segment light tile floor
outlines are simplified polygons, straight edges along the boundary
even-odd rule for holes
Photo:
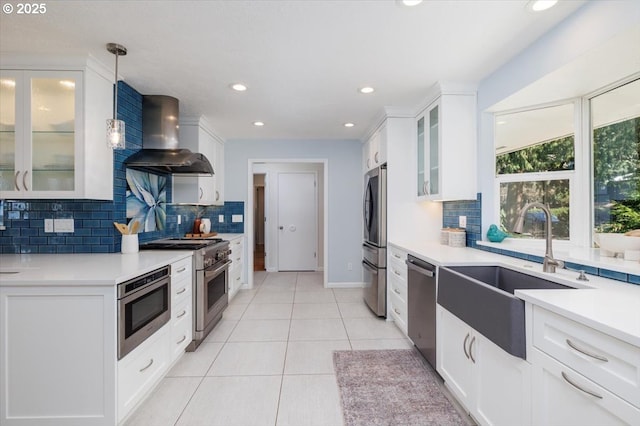
[[[172,369],[150,396],[127,421],[126,426],[216,426],[288,425],[303,426],[337,426],[343,423],[332,358],[334,350],[369,349],[403,349],[413,347],[394,324],[375,317],[362,301],[362,289],[323,289],[322,273],[276,273],[254,272],[254,289],[240,291],[230,303],[221,321],[195,352],[185,354]]]

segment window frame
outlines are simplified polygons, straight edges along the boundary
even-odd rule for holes
[[[492,113],[493,137],[493,162],[494,184],[493,219],[496,224],[500,224],[500,183],[521,182],[563,179],[569,179],[570,200],[569,204],[570,212],[570,238],[568,242],[572,245],[580,247],[592,248],[594,241],[594,161],[591,104],[593,98],[632,82],[640,78],[639,72],[601,87],[598,89],[575,98],[561,100]],[[506,174],[499,175],[496,170],[496,123],[499,116],[509,114],[562,105],[570,103],[574,103],[574,147],[575,163],[574,170],[564,171]],[[588,209],[589,215],[580,214],[584,209]],[[537,238],[532,238],[528,240],[542,241]]]
[[[564,241],[576,245],[584,243],[579,236],[583,231],[585,225],[578,214],[576,206],[583,202],[584,192],[579,186],[577,177],[580,173],[579,169],[584,162],[583,153],[583,131],[581,125],[583,110],[581,98],[572,98],[510,110],[500,111],[493,114],[493,123],[494,129],[493,134],[494,144],[493,164],[494,178],[494,223],[500,224],[500,187],[501,183],[524,182],[532,182],[552,180],[568,180],[570,196],[569,205],[569,241]],[[501,115],[525,112],[540,109],[565,105],[573,104],[574,154],[575,163],[574,170],[551,171],[545,172],[533,172],[498,174],[496,168],[496,159],[497,155],[495,151],[496,139],[496,123]],[[527,240],[543,241],[539,238],[528,238]]]

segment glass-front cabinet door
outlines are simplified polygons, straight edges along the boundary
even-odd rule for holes
[[[76,189],[76,150],[82,128],[78,128],[81,121],[82,107],[82,71],[17,71],[2,73],[0,125],[1,136],[0,143],[0,189],[2,197],[11,196],[27,198],[68,194]]]
[[[428,107],[423,113],[418,116],[416,125],[417,131],[417,197],[420,199],[428,199],[439,194],[440,190],[440,166],[439,153],[440,147],[439,116],[440,112],[439,103],[437,102]]]
[[[17,141],[16,111],[18,108],[18,102],[21,97],[18,92],[21,86],[18,85],[19,76],[20,72],[2,71],[0,74],[0,191],[13,191],[15,186],[14,179],[16,172],[16,162],[21,159],[18,158]]]
[[[425,175],[425,116],[423,115],[417,119],[417,197],[423,197],[427,194],[425,183],[426,182]]]
[[[439,147],[440,143],[439,134],[439,105],[436,105],[429,110],[429,131],[428,144],[429,148],[428,153],[428,179],[427,183],[428,187],[428,195],[438,195],[440,191],[439,175],[440,171],[439,156]]]

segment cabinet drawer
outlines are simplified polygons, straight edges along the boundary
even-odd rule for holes
[[[586,377],[636,406],[640,408],[640,348],[627,343],[534,305],[533,345],[554,358],[569,366]]]
[[[229,274],[229,284],[230,288],[234,289],[234,290],[242,285],[242,279],[241,281],[242,273],[242,269],[243,268],[239,267],[231,270]]]
[[[182,303],[186,300],[191,301],[192,289],[192,283],[191,279],[184,279],[177,281],[172,281],[171,287],[172,297],[172,305],[175,306]]]
[[[561,426],[568,425],[640,425],[640,410],[597,384],[552,358],[544,354],[535,355],[537,361],[533,376],[533,389],[532,424],[537,425]]]
[[[118,362],[118,419],[121,420],[152,388],[164,375],[169,365],[169,349],[168,340],[172,326],[168,324],[158,331],[129,354]]]
[[[407,306],[407,285],[406,281],[403,281],[402,278],[398,277],[391,271],[389,274],[389,278],[388,285],[390,294],[391,293],[400,299]]]
[[[396,294],[392,292],[389,297],[389,311],[396,316],[406,325],[407,323],[407,303],[403,300]]]
[[[181,260],[171,264],[171,274],[172,282],[183,279],[183,277],[189,277],[189,280],[191,280],[192,270],[192,259],[193,258],[189,257]]]
[[[172,309],[172,322],[170,342],[172,360],[177,359],[184,351],[186,347],[192,340],[192,332],[193,328],[192,319],[191,301],[188,300]]]
[[[398,282],[405,287],[407,286],[407,267],[403,265],[403,267],[399,267],[392,262],[392,263],[388,265],[388,274],[390,279],[394,279]]]
[[[390,263],[394,262],[400,267],[406,268],[407,252],[398,248],[392,246],[388,246],[388,251]]]

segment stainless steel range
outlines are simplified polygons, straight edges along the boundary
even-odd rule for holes
[[[221,239],[213,238],[205,238],[201,239],[193,238],[170,238],[141,244],[139,249],[182,250],[193,250],[194,289],[193,293],[194,325],[192,343],[187,347],[187,351],[194,351],[220,320],[223,312],[228,304],[228,293],[230,256],[229,242]]]

